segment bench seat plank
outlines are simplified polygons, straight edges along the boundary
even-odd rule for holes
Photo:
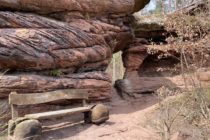
[[[66,90],[60,90],[49,92],[40,93],[26,94],[18,94],[14,92],[10,94],[9,100],[10,104],[19,105],[32,105],[46,103],[54,101],[62,100],[67,99],[71,100],[72,99],[81,99],[88,100],[88,94],[87,90],[79,89],[68,89]]]
[[[90,111],[91,107],[92,106],[88,106],[86,107],[79,107],[71,109],[67,109],[55,111],[45,112],[41,113],[31,114],[25,115],[26,118],[35,119],[41,120],[42,119],[56,118],[56,117],[69,115],[77,113],[81,113]]]

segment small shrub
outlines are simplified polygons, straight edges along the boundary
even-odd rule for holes
[[[50,71],[49,75],[55,77],[60,77],[62,74],[63,73],[59,70],[55,69],[55,70]]]

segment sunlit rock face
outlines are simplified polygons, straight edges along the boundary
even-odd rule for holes
[[[111,81],[109,76],[104,72],[110,62],[113,53],[125,49],[131,43],[134,38],[130,24],[133,20],[132,13],[137,10],[143,8],[148,1],[120,0],[67,0],[61,0],[57,1],[53,0],[0,0],[0,70],[5,73],[0,78],[0,98],[6,98],[11,91],[16,91],[22,93],[29,93],[51,91],[58,89],[77,89],[75,88],[89,89],[90,100],[106,100],[111,98]],[[131,60],[129,53],[125,52],[125,59]]]

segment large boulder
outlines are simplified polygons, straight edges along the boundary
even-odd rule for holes
[[[67,89],[84,88],[89,90],[90,100],[106,100],[111,98],[111,82],[108,76],[103,72],[107,67],[111,59],[113,51],[117,45],[123,48],[122,44],[127,42],[121,40],[126,37],[132,39],[131,31],[124,25],[119,26],[111,24],[105,21],[92,19],[87,20],[83,19],[77,19],[70,22],[61,22],[34,14],[6,12],[0,12],[0,59],[0,70],[10,70],[6,75],[1,76],[0,83],[0,98],[6,98],[11,91],[16,91],[20,93],[29,93],[51,91],[59,89]]]
[[[0,69],[15,69],[40,70],[62,68],[76,68],[81,67],[85,65],[102,62],[101,63],[102,66],[107,59],[106,65],[108,65],[108,61],[110,60],[112,54],[112,50],[114,46],[108,45],[110,44],[109,40],[105,40],[105,36],[101,35],[98,28],[97,35],[87,31],[86,32],[78,28],[65,23],[52,20],[36,15],[28,14],[5,12],[0,12],[1,18],[0,28],[2,28],[0,31]],[[116,32],[113,33],[113,39],[117,37],[117,33],[121,31],[120,28],[110,25],[104,23],[96,22],[97,26],[102,28],[102,30],[109,35],[112,33],[104,31],[107,25],[108,29]],[[94,68],[97,69],[98,65]],[[87,27],[84,23],[83,25]]]
[[[9,8],[15,10],[30,11],[45,14],[60,12],[65,12],[78,11],[84,13],[95,13],[99,14],[108,13],[131,13],[133,9],[134,5],[134,1],[132,0],[126,1],[128,0],[87,0],[76,0],[78,1],[72,0],[61,0],[57,1],[53,0],[0,0],[0,7],[1,9],[5,8]]]
[[[47,14],[59,12],[68,12],[77,11],[83,13],[93,13],[99,15],[99,14],[116,13],[125,13],[129,14],[135,11],[135,12],[141,10],[145,5],[149,3],[150,0],[99,0],[76,0],[78,1],[72,0],[67,0],[69,1],[63,0],[56,1],[52,0],[0,0],[0,8],[2,9],[9,8],[15,10],[29,11],[36,12],[44,14]]]
[[[27,120],[22,122],[17,125],[14,131],[13,140],[40,140],[41,138],[42,127],[40,122],[36,120]]]
[[[75,88],[89,89],[90,100],[102,100],[109,99],[111,94],[111,81],[104,72],[111,60],[113,53],[123,50],[133,41],[133,34],[130,25],[133,19],[131,14],[136,10],[142,8],[149,0],[134,1],[136,0],[76,0],[61,0],[57,1],[53,0],[0,0],[0,71],[7,71],[7,73],[0,77],[0,98],[7,98],[9,93],[13,91],[20,93],[40,93],[47,91],[51,91],[59,89],[77,89]],[[133,58],[129,55],[137,52],[129,51],[127,61]]]

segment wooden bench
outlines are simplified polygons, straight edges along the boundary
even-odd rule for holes
[[[64,100],[82,100],[83,102],[83,107],[79,107],[74,109],[69,109],[57,111],[44,112],[44,113],[31,114],[25,115],[25,117],[35,119],[43,119],[53,117],[62,116],[66,115],[71,114],[82,112],[87,112],[91,110],[90,106],[86,106],[86,100],[88,100],[88,94],[86,90],[77,89],[75,90],[61,90],[50,92],[41,93],[27,94],[17,94],[16,92],[12,92],[9,96],[9,104],[11,105],[12,117],[13,120],[17,119],[19,117],[18,112],[18,106],[25,105],[33,105],[47,103],[55,101]]]
[[[80,113],[84,113],[84,119],[85,123],[89,123],[93,122],[94,124],[94,120],[91,117],[92,114],[94,118],[94,111],[93,110],[95,106],[96,113],[95,114],[100,114],[97,110],[102,110],[102,113],[101,111],[102,116],[99,116],[99,121],[95,121],[100,123],[104,122],[108,119],[109,114],[107,108],[104,106],[99,105],[100,106],[96,107],[97,105],[87,105],[88,95],[88,94],[87,90],[81,89],[68,89],[66,90],[60,90],[49,92],[41,93],[23,94],[19,94],[15,92],[12,92],[9,96],[9,104],[11,105],[12,119],[9,124],[8,132],[11,139],[22,139],[30,135],[30,136],[33,134],[24,134],[26,130],[22,130],[19,132],[20,130],[15,130],[16,127],[18,129],[17,125],[17,121],[18,119],[18,124],[24,124],[20,120],[19,114],[18,111],[18,106],[34,105],[47,103],[62,100],[80,100],[82,101],[82,105],[78,107],[70,109],[66,109],[54,111],[50,111],[41,113],[30,114],[26,114],[23,118],[24,122],[26,120],[34,120],[36,125],[39,125],[39,121],[38,123],[37,120],[47,119],[52,118],[71,115],[73,114]],[[29,129],[34,130],[33,126],[29,127],[31,128],[26,128]],[[15,131],[19,131],[17,133],[21,133],[21,136],[15,132]],[[21,128],[25,129],[25,126]],[[34,127],[36,126],[33,123]],[[40,131],[39,129],[39,132],[37,131],[38,134]],[[29,133],[28,130],[27,133]],[[29,122],[32,123],[31,121]]]

